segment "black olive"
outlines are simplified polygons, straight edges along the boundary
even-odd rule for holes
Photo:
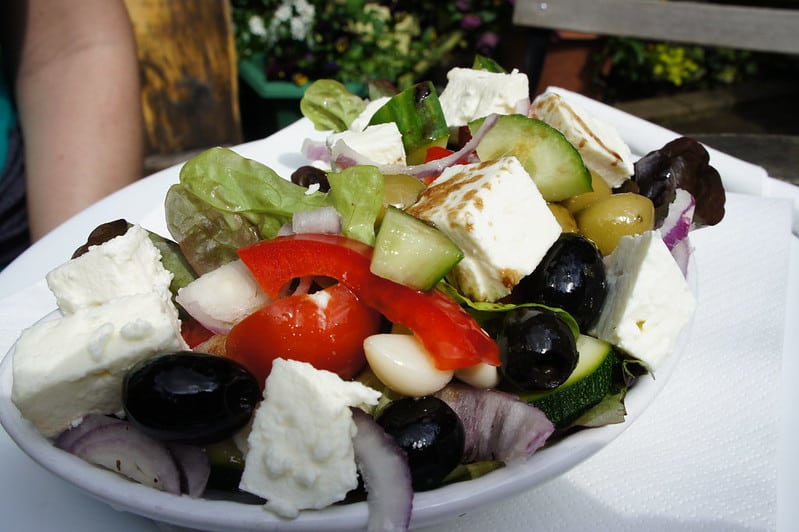
[[[330,186],[327,174],[324,170],[308,165],[297,168],[291,175],[291,181],[295,184],[305,187],[318,184],[320,191],[327,192],[330,190]]]
[[[448,473],[461,463],[463,457],[465,441],[464,427],[459,417],[443,400],[430,396],[418,398],[403,398],[392,402],[383,411],[377,421],[407,454],[414,492],[433,489],[439,486]]]
[[[577,233],[563,233],[551,247],[534,272],[522,279],[517,289],[525,301],[535,302],[565,310],[574,317],[582,331],[586,331],[597,321],[607,293],[606,273],[601,254],[592,241]]]
[[[502,329],[497,339],[500,351],[501,371],[504,379],[523,390],[532,391],[540,391],[553,389],[565,382],[576,366],[578,359],[575,337],[566,322],[555,312],[545,308],[531,307],[521,307],[510,311],[504,316]]]
[[[261,395],[260,388],[254,376],[233,360],[208,354],[184,351],[166,354],[138,363],[127,373],[123,383],[123,405],[128,419],[148,435],[160,440],[205,443],[219,441],[230,436],[248,422]]]
[[[74,251],[72,258],[76,258],[86,253],[90,246],[100,245],[118,236],[124,235],[127,231],[129,227],[129,223],[124,219],[119,219],[98,225],[89,235],[86,242]]]

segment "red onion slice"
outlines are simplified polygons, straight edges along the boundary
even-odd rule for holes
[[[687,236],[678,242],[671,250],[671,254],[685,277],[687,275],[688,267],[692,250],[693,249],[690,242],[690,238]]]
[[[234,260],[204,274],[179,290],[175,299],[191,316],[205,328],[215,334],[226,335],[237,322],[272,301],[259,286],[246,266],[239,260]]]
[[[180,474],[181,492],[186,494],[193,498],[197,498],[201,497],[205,490],[209,479],[211,470],[209,459],[206,452],[203,448],[196,446],[182,443],[170,442],[167,447],[177,465]]]
[[[328,163],[330,162],[329,151],[325,142],[306,138],[301,147],[301,153],[307,158],[312,161],[319,161]]]
[[[105,424],[88,431],[71,445],[71,453],[86,461],[113,471],[147,486],[177,495],[181,493],[180,473],[172,455],[163,443],[140,432],[127,421]]]
[[[57,447],[71,453],[75,442],[88,433],[96,428],[115,423],[125,423],[121,419],[101,414],[94,413],[85,415],[79,424],[64,431],[55,439],[54,444]]]
[[[678,188],[675,192],[675,198],[669,206],[667,214],[660,227],[662,237],[667,246],[670,250],[681,241],[687,237],[691,229],[695,207],[695,201],[692,195],[684,189]]]
[[[357,430],[353,442],[356,462],[367,491],[367,502],[369,513],[367,531],[408,531],[412,509],[413,493],[410,473],[405,454],[396,443],[370,415],[355,407],[352,411]]]
[[[554,431],[555,427],[542,411],[513,395],[495,390],[482,390],[459,384],[452,383],[435,395],[443,400],[456,412],[463,422],[466,438],[464,454],[464,463],[486,460],[499,460],[507,464],[522,461],[530,456],[545,443],[548,438]]]
[[[694,197],[686,190],[679,188],[675,191],[675,198],[670,205],[666,217],[659,228],[664,242],[685,276],[689,261],[692,250],[689,239],[689,234],[693,226],[693,220],[696,203]]]
[[[340,234],[342,229],[342,218],[339,212],[333,206],[327,206],[305,211],[295,212],[292,217],[292,229],[294,233],[317,233]]]

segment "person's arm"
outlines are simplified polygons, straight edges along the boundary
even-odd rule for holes
[[[123,0],[26,0],[17,4],[22,5],[14,84],[21,127],[24,135],[29,217],[32,240],[36,240],[68,218],[101,198],[141,177],[143,161],[143,128],[135,37]]]

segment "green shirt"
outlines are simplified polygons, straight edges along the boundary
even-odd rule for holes
[[[2,74],[2,63],[0,60],[0,172],[4,167],[7,159],[9,131],[16,125],[16,116],[12,102],[11,95],[5,78]]]

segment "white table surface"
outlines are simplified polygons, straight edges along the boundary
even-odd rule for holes
[[[562,476],[507,501],[483,507],[451,521],[425,529],[431,531],[488,529],[515,530],[587,530],[610,528],[618,530],[795,530],[799,524],[799,510],[794,500],[799,481],[799,419],[793,406],[799,403],[799,388],[792,383],[799,374],[799,335],[795,326],[799,313],[799,240],[787,230],[784,240],[785,278],[769,281],[778,288],[772,308],[777,308],[770,340],[781,349],[773,355],[778,367],[772,371],[790,385],[773,382],[773,397],[783,407],[772,413],[777,442],[751,460],[762,460],[764,464],[741,462],[749,485],[740,485],[741,479],[733,475],[686,481],[686,492],[681,492],[674,467],[694,467],[692,453],[713,451],[713,438],[724,436],[721,429],[739,417],[735,409],[746,406],[745,398],[733,396],[734,387],[709,381],[707,387],[718,387],[720,401],[729,401],[729,420],[708,419],[707,430],[694,443],[686,439],[671,441],[668,434],[657,434],[657,427],[680,427],[680,421],[671,415],[666,390],[631,427],[599,453]],[[164,527],[129,513],[119,512],[89,497],[36,465],[13,443],[4,431],[0,431],[0,528],[19,531],[80,530],[87,532],[113,530],[123,532],[154,530]],[[0,275],[0,301],[41,280],[45,273],[68,258],[74,249],[97,224],[120,217],[157,227],[161,221],[153,218],[153,207],[162,201],[168,183],[156,177],[144,180],[110,197],[66,223],[32,247]],[[703,229],[697,248],[719,253],[712,245],[717,238],[733,242],[731,231],[747,231],[750,209],[764,209],[763,214],[782,221],[799,202],[797,189],[771,179],[742,162],[714,153],[716,166],[731,170],[725,185],[732,194],[729,217],[725,227]],[[710,275],[700,289],[700,306],[703,297],[713,298],[716,308],[701,318],[710,323],[740,314],[720,303],[726,290],[739,290],[736,286],[721,285],[735,279],[735,268],[730,268],[729,278],[716,280]],[[649,125],[629,124],[629,117],[596,105],[596,111],[622,130],[646,126],[650,144],[669,137],[670,132],[650,129]],[[665,388],[686,394],[686,386],[695,387],[696,376],[675,371]],[[769,504],[740,507],[744,490],[764,490],[764,497],[774,497]],[[592,485],[590,479],[601,479],[608,470],[623,472],[616,485]],[[691,492],[711,485],[715,493],[712,503],[704,506],[695,502],[709,494]],[[749,262],[748,247],[757,239],[752,237],[730,256]],[[632,132],[627,140],[638,154],[649,148]],[[288,154],[279,161],[289,169],[303,163],[296,154]],[[745,449],[745,443],[718,441],[720,456],[726,447]],[[756,296],[757,275],[751,276],[748,296]],[[768,313],[770,309],[762,303],[751,312]],[[643,456],[642,467],[631,467],[630,462]],[[664,478],[675,485],[662,486]],[[685,470],[686,477],[697,473]]]

